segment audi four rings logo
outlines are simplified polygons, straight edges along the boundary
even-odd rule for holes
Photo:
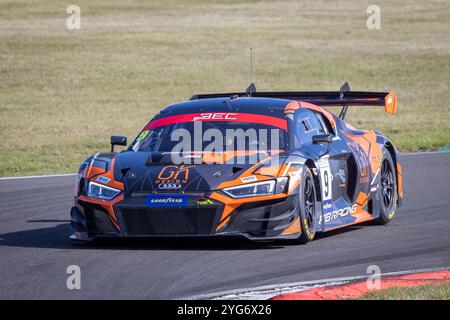
[[[181,189],[181,184],[175,183],[160,183],[162,184],[158,184],[158,189],[163,190],[176,190]]]

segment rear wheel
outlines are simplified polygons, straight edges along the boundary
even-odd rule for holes
[[[380,197],[381,195],[380,204],[380,216],[375,220],[380,224],[385,224],[392,220],[394,216],[397,209],[397,203],[398,199],[396,174],[393,160],[389,151],[384,147],[383,154],[383,159],[381,164],[380,175]]]
[[[299,207],[300,211],[299,216],[301,228],[301,235],[298,240],[301,243],[306,243],[313,240],[316,232],[316,218],[315,214],[316,210],[316,193],[315,189],[313,176],[309,168],[306,168],[303,175],[300,187],[299,194]]]

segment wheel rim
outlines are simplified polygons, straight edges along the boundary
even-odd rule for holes
[[[395,183],[393,171],[390,162],[384,159],[382,166],[381,173],[381,184],[383,200],[383,203],[386,209],[389,211],[391,210],[394,204],[395,193]]]
[[[307,227],[311,230],[315,229],[314,228],[315,221],[314,216],[314,205],[315,207],[314,198],[314,189],[311,177],[307,176],[305,183],[304,192],[304,200],[305,214],[307,225]]]

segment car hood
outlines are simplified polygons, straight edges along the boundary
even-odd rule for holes
[[[114,172],[115,180],[123,182],[125,189],[131,193],[152,192],[168,193],[181,192],[206,192],[218,189],[219,185],[224,182],[237,179],[250,168],[255,164],[249,160],[251,155],[247,153],[228,153],[223,159],[225,163],[211,164],[206,164],[197,159],[202,164],[175,164],[171,161],[171,157],[170,153],[162,153],[136,152],[128,151],[115,155]],[[260,156],[259,160],[262,161],[270,157],[269,153]]]

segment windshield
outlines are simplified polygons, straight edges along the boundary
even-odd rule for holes
[[[285,150],[287,138],[285,124],[285,120],[272,117],[266,117],[284,121],[273,124],[244,122],[238,121],[217,121],[218,119],[207,121],[195,121],[170,123],[170,121],[166,121],[155,124],[158,120],[152,121],[141,132],[129,148],[134,151],[167,152],[177,152],[206,151],[213,152],[236,151],[256,151]],[[159,120],[165,120],[165,117]],[[238,118],[232,118],[238,120]]]

